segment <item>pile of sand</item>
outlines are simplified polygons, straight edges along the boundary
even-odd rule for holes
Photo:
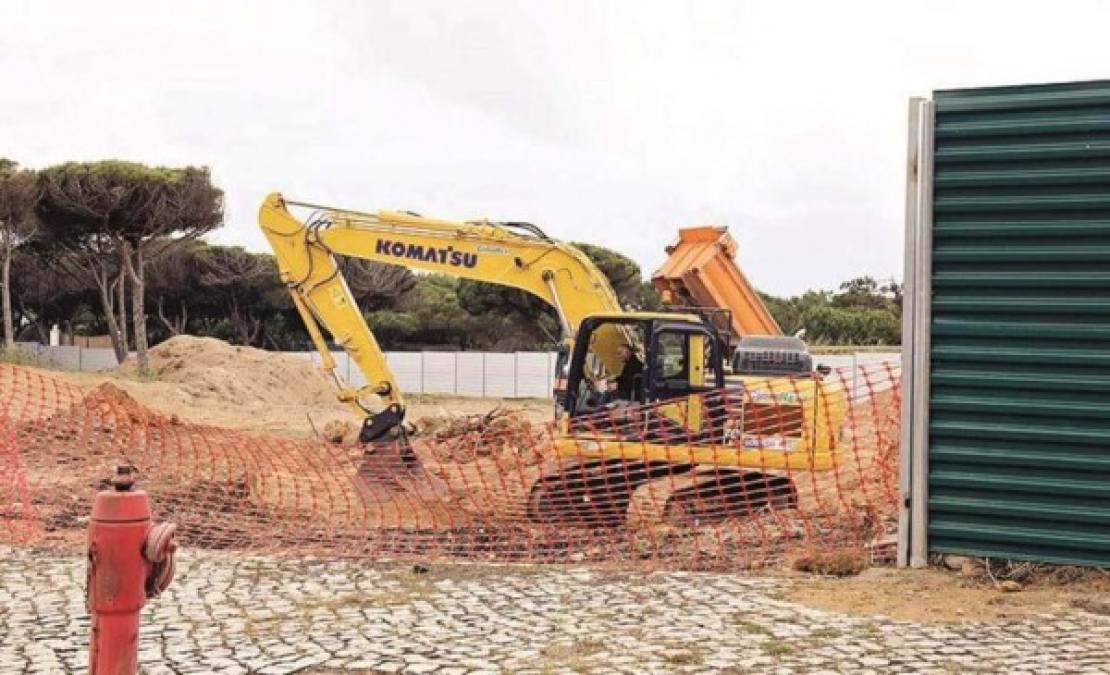
[[[57,389],[50,381],[63,381],[87,391],[108,381],[148,408],[192,422],[290,437],[322,439],[341,444],[353,444],[362,418],[337,399],[335,383],[305,355],[290,355],[231,345],[216,339],[180,335],[150,349],[151,378],[138,378],[135,361],[129,360],[116,369],[94,373],[46,370],[37,368],[0,368],[0,413],[19,419],[47,416],[73,402],[58,400]],[[407,396],[408,420],[431,416],[448,417],[483,414],[507,400],[412,394]],[[543,401],[512,400],[512,405],[537,426],[550,418],[550,403]]]
[[[152,348],[149,352],[151,376],[158,381],[176,383],[179,389],[196,398],[221,401],[247,407],[274,406],[310,406],[335,403],[335,386],[322,371],[307,358],[266,351],[250,347],[234,346],[218,339],[183,335],[174,337]],[[138,370],[133,357],[117,368],[119,373],[126,376],[134,376]]]

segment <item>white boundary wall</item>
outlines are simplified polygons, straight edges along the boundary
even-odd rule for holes
[[[550,398],[554,383],[556,354],[552,352],[386,352],[386,358],[402,390],[407,393],[447,394],[482,397],[520,398]],[[91,372],[112,368],[116,365],[112,349],[69,346],[48,347],[32,343],[20,343],[19,347],[31,353],[34,359],[50,367]],[[899,352],[862,352],[853,354],[815,355],[814,361],[835,368],[843,368],[899,361]],[[342,351],[334,355],[339,373],[356,387],[366,383],[361,373]],[[285,352],[292,355],[319,363],[319,356],[314,352]]]
[[[402,390],[407,393],[447,394],[511,398],[550,398],[554,383],[556,353],[552,352],[526,352],[504,353],[482,352],[386,352],[386,359]],[[92,372],[113,368],[116,364],[114,353],[110,348],[87,348],[75,346],[45,346],[34,343],[19,343],[17,347],[29,353],[32,359],[46,366],[69,370]],[[339,374],[356,386],[365,385],[366,380],[344,352],[333,352]],[[283,352],[289,355],[319,363],[319,355],[314,352]]]

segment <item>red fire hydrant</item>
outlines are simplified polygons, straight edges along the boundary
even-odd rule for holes
[[[140,613],[148,598],[156,597],[169,585],[174,575],[175,525],[170,523],[153,525],[147,492],[133,489],[134,479],[131,466],[121,461],[112,480],[113,489],[100,491],[95,498],[89,525],[86,600],[91,619],[90,656],[90,675],[131,675],[137,672]]]

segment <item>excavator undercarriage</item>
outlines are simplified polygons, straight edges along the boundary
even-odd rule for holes
[[[659,524],[686,526],[717,522],[730,518],[751,516],[766,510],[793,508],[797,503],[797,492],[790,477],[749,470],[651,462],[636,462],[610,459],[606,460],[568,460],[547,474],[534,485],[529,495],[528,515],[531,522],[585,527],[650,526]]]

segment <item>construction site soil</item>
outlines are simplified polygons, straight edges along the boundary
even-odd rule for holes
[[[838,578],[790,575],[783,598],[817,608],[862,616],[882,615],[895,619],[926,623],[947,623],[969,621],[1012,621],[1020,618],[1046,614],[1061,615],[1077,609],[1110,616],[1110,573],[1098,570],[1082,570],[1068,580],[1058,580],[1047,574],[1016,587],[1006,587],[984,575],[965,575],[939,566],[922,569],[870,568],[855,576]]]
[[[447,487],[441,494],[412,485],[389,496],[368,498],[353,479],[365,450],[354,442],[358,419],[334,398],[334,385],[309,360],[232,345],[209,338],[176,337],[150,350],[151,377],[141,380],[130,362],[111,372],[91,374],[0,366],[0,398],[6,398],[27,507],[13,514],[38,523],[37,544],[76,548],[81,546],[91,491],[102,488],[116,458],[125,457],[138,467],[160,513],[177,521],[185,545],[281,553],[534,562],[584,562],[714,569],[730,558],[729,568],[789,564],[800,552],[789,545],[805,539],[813,547],[848,541],[859,547],[894,531],[890,504],[896,489],[897,407],[893,390],[882,391],[860,403],[846,439],[853,450],[844,471],[799,476],[800,516],[775,512],[689,531],[664,526],[637,531],[580,530],[529,524],[522,511],[528,487],[543,473],[550,437],[551,402],[431,396],[410,397],[409,415],[424,431],[415,449],[423,465]],[[1062,602],[1058,592],[1024,593],[1019,600],[948,574],[866,572],[855,578],[794,583],[791,598],[830,609],[930,620],[1003,618],[1013,611],[1051,611]]]
[[[349,407],[336,400],[335,385],[322,370],[308,359],[249,347],[235,346],[214,338],[177,336],[154,347],[149,352],[151,376],[139,379],[134,361],[129,360],[115,370],[93,373],[51,371],[53,375],[85,388],[110,383],[126,392],[145,407],[197,423],[304,438],[315,436],[330,422],[337,421],[353,425],[359,421]],[[551,402],[534,399],[486,399],[438,395],[411,395],[407,397],[409,419],[442,418],[485,413],[494,407],[513,408],[534,422],[542,422],[551,416]]]

